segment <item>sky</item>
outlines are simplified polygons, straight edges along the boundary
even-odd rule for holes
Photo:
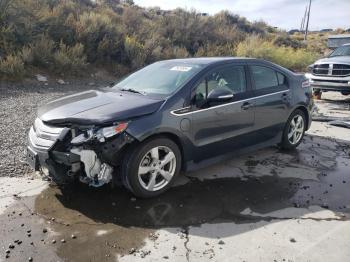
[[[295,29],[299,29],[304,12],[309,0],[221,0],[138,0],[134,0],[135,4],[145,7],[151,7],[158,6],[162,9],[168,10],[180,7],[189,9],[193,8],[200,12],[214,14],[222,10],[228,10],[245,17],[251,21],[263,20],[269,24],[286,30]],[[310,30],[318,30],[328,28],[350,28],[350,0],[313,0],[312,3],[310,21]]]

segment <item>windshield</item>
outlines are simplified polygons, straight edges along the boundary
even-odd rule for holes
[[[140,70],[126,77],[116,84],[113,88],[124,91],[139,93],[146,95],[156,95],[167,96],[174,92],[204,67],[201,65],[193,64],[189,64],[184,62],[172,61],[161,61],[147,66]]]
[[[348,46],[342,46],[334,50],[329,56],[329,57],[342,56],[350,56],[350,45],[346,45]]]

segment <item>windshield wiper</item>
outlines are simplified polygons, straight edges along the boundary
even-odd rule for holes
[[[144,95],[146,94],[146,92],[142,92],[131,88],[122,88],[119,90],[129,92],[136,93]]]

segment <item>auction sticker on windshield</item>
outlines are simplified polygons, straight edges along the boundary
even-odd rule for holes
[[[175,66],[173,67],[169,70],[176,71],[187,72],[191,70],[192,68],[193,67],[181,66]]]

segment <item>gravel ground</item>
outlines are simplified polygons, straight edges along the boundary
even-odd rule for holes
[[[111,76],[98,76],[100,77],[90,78],[69,80],[64,84],[57,83],[56,79],[50,79],[46,82],[40,82],[35,79],[27,79],[20,83],[0,82],[0,117],[1,121],[0,128],[0,176],[22,176],[32,171],[25,162],[27,133],[36,116],[37,108],[42,105],[53,99],[69,94],[95,88],[108,84],[112,80]]]

